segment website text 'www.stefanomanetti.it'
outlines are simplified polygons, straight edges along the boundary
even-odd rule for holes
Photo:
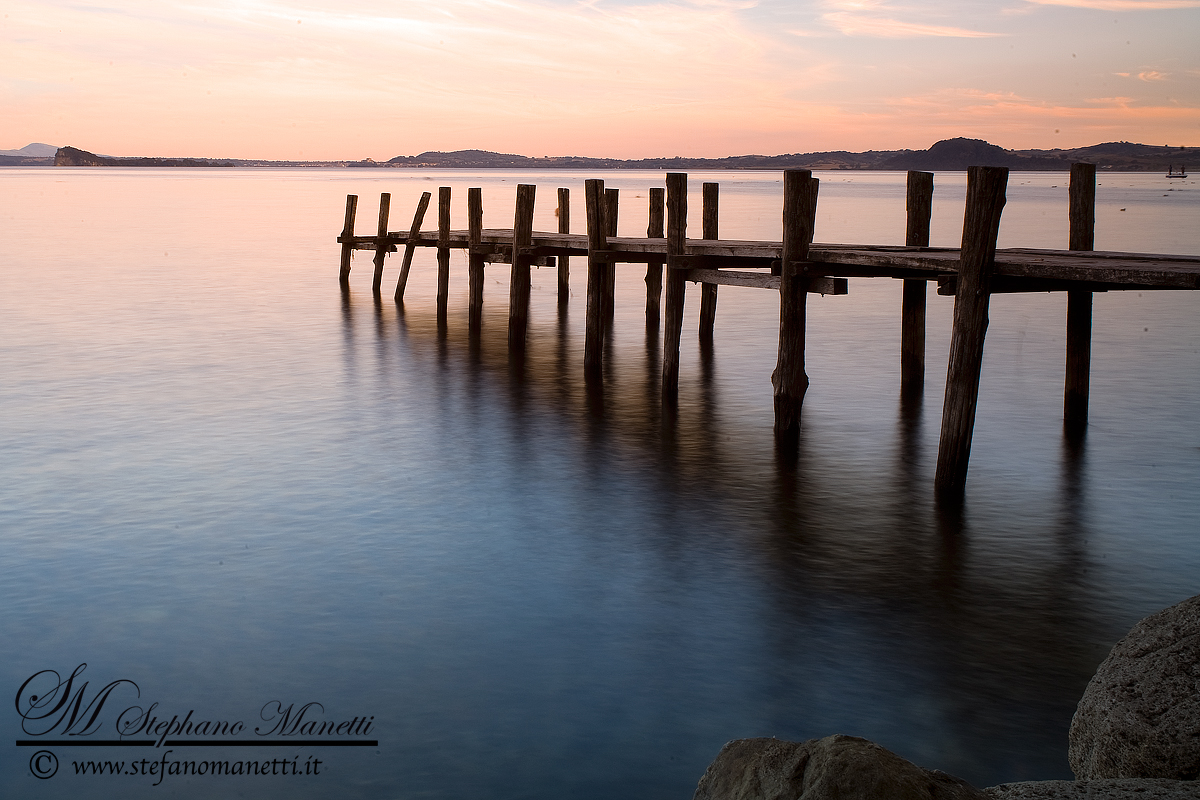
[[[73,774],[80,775],[147,776],[157,777],[156,786],[169,776],[313,776],[321,774],[322,760],[311,756],[302,762],[298,756],[290,759],[248,760],[198,760],[170,758],[174,750],[167,750],[157,760],[141,759],[129,761],[72,761]]]

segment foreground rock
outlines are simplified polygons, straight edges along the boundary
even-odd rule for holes
[[[1113,649],[1090,682],[1078,706],[1070,731],[1069,761],[1077,779],[1118,778],[1157,778],[1193,781],[1200,777],[1200,594],[1142,620]]]
[[[724,747],[700,780],[693,800],[960,800],[988,800],[988,796],[964,781],[942,772],[923,769],[878,745],[864,739],[840,735],[800,743],[764,738],[735,740]]]
[[[1200,800],[1200,783],[1193,781],[1182,781],[1159,779],[1096,779],[1098,780],[1025,782],[1005,784],[985,789],[985,794],[994,800]]]

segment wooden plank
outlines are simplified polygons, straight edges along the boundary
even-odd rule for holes
[[[536,186],[529,184],[518,184],[517,191],[512,241],[513,256],[510,283],[509,344],[510,351],[523,353],[525,349],[531,285],[530,266],[530,257],[521,251],[532,245],[532,231]]]
[[[481,256],[486,263],[503,264],[512,264],[512,253],[511,248],[503,251],[488,253]],[[543,267],[557,267],[556,256],[537,256],[529,255],[530,250],[525,250],[524,252],[530,266]]]
[[[604,195],[604,220],[606,237],[612,238],[617,236],[619,204],[619,189],[606,188]],[[606,328],[610,328],[614,318],[615,306],[615,261],[608,261],[605,266],[606,272],[603,308],[606,322]]]
[[[1126,284],[1133,288],[1148,286],[1159,286],[1186,289],[1200,289],[1200,259],[1193,264],[1172,259],[1149,259],[1131,254],[1111,254],[1090,259],[1093,254],[1070,254],[1060,251],[1043,255],[1003,251],[997,253],[996,266],[997,274],[1019,277],[1045,278],[1119,284]]]
[[[485,256],[477,251],[482,243],[482,229],[483,216],[481,188],[468,188],[468,293],[469,335],[478,335],[481,329],[482,320],[484,275],[485,269]]]
[[[970,167],[968,171],[968,185],[958,282],[935,482],[939,502],[960,503],[964,492],[972,438],[988,314],[991,275],[994,268],[997,236],[1005,197],[1008,169],[996,167]]]
[[[1087,427],[1090,385],[1090,359],[1093,297],[1091,292],[1084,289],[1072,289],[1068,291],[1064,400],[1064,425],[1068,436],[1079,436]],[[1069,197],[1069,249],[1073,251],[1088,251],[1093,250],[1095,223],[1096,168],[1094,164],[1076,163],[1071,166]]]
[[[666,173],[667,247],[668,254],[664,306],[664,351],[662,371],[661,402],[665,413],[673,413],[677,407],[678,398],[679,349],[682,327],[686,286],[684,270],[673,265],[670,257],[684,254],[686,247],[687,196],[687,175],[683,173]]]
[[[387,228],[391,197],[390,193],[381,193],[380,200],[377,233],[377,243],[374,260],[374,270],[372,288],[374,294],[378,295],[380,292],[384,263],[388,250],[388,246],[386,242]]]
[[[718,240],[719,183],[707,182],[702,185],[702,235],[704,240]],[[701,300],[699,324],[700,342],[708,344],[712,342],[717,300],[717,283],[706,283],[701,285]]]
[[[436,314],[439,321],[444,323],[446,318],[448,299],[449,265],[450,260],[449,237],[451,217],[451,187],[439,187],[438,216],[439,220],[439,243],[437,251],[438,274],[437,285]]]
[[[780,276],[765,272],[757,272],[695,268],[688,268],[686,280],[693,282],[701,282],[714,284],[778,290],[781,282]],[[848,282],[846,278],[818,277],[809,278],[808,292],[812,294],[831,295],[844,295],[848,293]]]
[[[646,281],[646,327],[657,329],[659,322],[659,313],[662,289],[663,260],[658,259],[647,262]],[[660,187],[651,187],[649,191],[649,201],[647,239],[665,239],[665,190]]]
[[[348,194],[346,200],[344,227],[339,241],[342,242],[339,278],[340,282],[347,283],[351,267],[352,250],[356,248],[345,242],[354,238],[354,228],[358,195]]]
[[[596,179],[587,179],[585,183],[585,210],[589,251],[586,292],[584,369],[586,382],[596,385],[601,380],[603,369],[603,346],[605,330],[605,319],[603,311],[603,300],[607,263],[595,254],[607,249],[604,216],[604,181]]]
[[[557,210],[558,234],[570,234],[570,188],[557,188],[557,195],[558,203]],[[568,303],[570,295],[569,276],[569,257],[565,254],[558,257],[558,303],[562,305]]]
[[[780,327],[776,368],[772,375],[774,394],[775,434],[784,445],[791,446],[798,442],[803,401],[809,382],[805,369],[806,298],[809,280],[796,265],[808,259],[815,218],[817,189],[810,170],[784,170],[783,242],[781,256],[780,295]]]
[[[416,242],[420,235],[420,229],[432,195],[428,192],[423,192],[419,201],[413,219],[404,253],[400,272],[395,293],[395,300],[399,302],[403,301],[403,296],[408,278]]]
[[[925,349],[927,294],[927,280],[907,277],[903,284],[901,348],[901,394],[910,399],[922,396],[925,370]],[[906,246],[925,247],[929,246],[934,180],[934,173],[910,170],[907,174],[906,221]]]

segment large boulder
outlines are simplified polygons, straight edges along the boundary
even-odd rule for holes
[[[1200,783],[1193,781],[1182,781],[1159,779],[1097,779],[1077,781],[1038,781],[1003,784],[985,789],[985,793],[993,800],[1200,800]]]
[[[966,782],[945,773],[923,769],[878,745],[864,739],[840,735],[799,743],[766,738],[736,740],[725,745],[699,782],[693,800],[987,800],[987,796]]]
[[[1200,777],[1200,594],[1142,620],[1114,648],[1096,672],[1079,703],[1070,730],[1069,761],[1077,779],[1114,778],[1161,778],[1193,781]]]

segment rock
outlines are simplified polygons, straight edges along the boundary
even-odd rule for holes
[[[1193,781],[1183,781],[1160,779],[1097,779],[1077,781],[1038,781],[1003,784],[985,789],[984,793],[993,800],[1200,800],[1200,783]]]
[[[923,769],[878,745],[864,739],[840,735],[800,743],[764,738],[736,740],[725,745],[700,780],[693,800],[987,800],[987,796],[966,782],[945,773]]]
[[[1070,730],[1069,761],[1077,779],[1116,778],[1158,778],[1195,781],[1200,775],[1200,594],[1142,620],[1113,649],[1094,675],[1079,703]]]

